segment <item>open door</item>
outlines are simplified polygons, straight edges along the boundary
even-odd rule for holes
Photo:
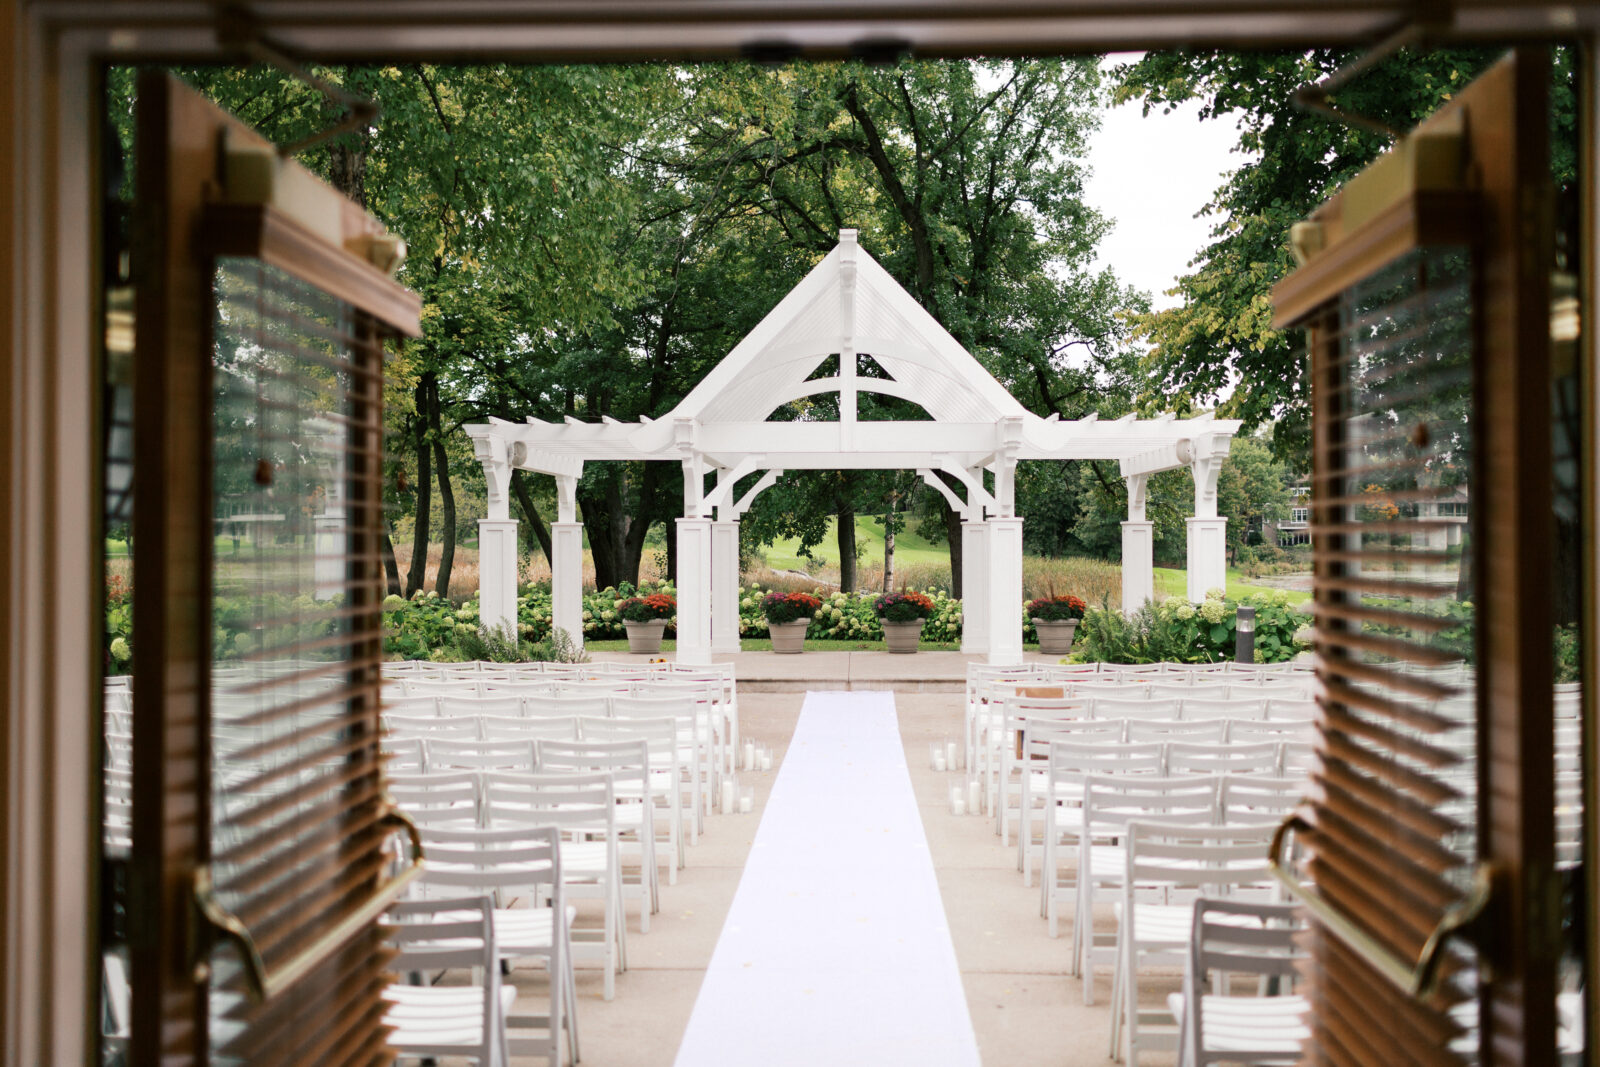
[[[1280,876],[1311,914],[1313,1033],[1302,1062],[1322,1064],[1552,1064],[1583,1050],[1582,969],[1563,964],[1563,871],[1581,860],[1582,772],[1578,687],[1558,684],[1556,647],[1578,642],[1556,604],[1558,587],[1584,588],[1556,506],[1581,485],[1572,393],[1553,374],[1552,278],[1556,270],[1548,136],[1548,52],[1529,48],[1510,54],[1295,229],[1298,269],[1273,292],[1278,325],[1307,328],[1314,410],[1311,515],[1320,706],[1320,762],[1310,795],[1273,846]]]
[[[393,336],[418,334],[419,302],[389,275],[402,247],[377,223],[252,132],[165,73],[149,72],[138,80],[136,216],[148,224],[134,236],[135,340],[132,380],[134,670],[127,716],[108,722],[107,808],[121,800],[131,832],[116,830],[108,810],[107,854],[121,853],[134,923],[126,931],[127,1051],[131,1063],[366,1064],[388,1062],[380,999],[386,963],[375,920],[415,873],[419,857],[400,846],[407,826],[385,800],[379,754],[382,391],[384,343]],[[121,730],[131,731],[131,768],[117,763]]]

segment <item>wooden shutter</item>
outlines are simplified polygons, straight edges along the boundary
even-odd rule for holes
[[[380,998],[387,960],[374,921],[416,871],[397,843],[407,828],[385,801],[379,752],[382,388],[385,338],[417,331],[417,300],[355,252],[377,227],[342,200],[323,213],[348,239],[336,242],[276,205],[227,202],[229,153],[271,147],[166,75],[150,74],[139,81],[140,198],[158,224],[137,274],[135,604],[139,651],[134,680],[133,884],[161,923],[130,935],[134,1058],[137,1063],[364,1064],[388,1062]]]
[[[1550,539],[1548,332],[1548,238],[1538,206],[1545,193],[1545,56],[1532,50],[1508,57],[1421,127],[1421,134],[1319,210],[1300,242],[1307,262],[1274,290],[1278,324],[1307,328],[1314,417],[1312,523],[1320,717],[1319,764],[1308,801],[1273,845],[1279,858],[1291,836],[1304,858],[1281,874],[1312,912],[1310,990],[1315,1016],[1303,1063],[1367,1065],[1553,1062],[1554,1034],[1553,878],[1551,765]],[[1460,151],[1460,167],[1431,169],[1420,158]]]

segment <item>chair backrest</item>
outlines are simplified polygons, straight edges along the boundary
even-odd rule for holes
[[[1229,773],[1222,776],[1219,794],[1219,822],[1226,825],[1279,824],[1299,803],[1305,794],[1308,783],[1303,777],[1292,777]]]
[[[1316,705],[1314,701],[1301,698],[1270,698],[1267,704],[1266,718],[1270,721],[1283,721],[1310,722],[1315,720],[1316,712]]]
[[[1273,977],[1293,981],[1298,977],[1297,962],[1305,956],[1295,939],[1304,928],[1304,919],[1295,905],[1267,903],[1220,897],[1211,897],[1195,900],[1190,948],[1189,969],[1195,980],[1192,988],[1202,988],[1200,979],[1212,972],[1234,975],[1251,975]]]
[[[553,694],[554,688],[550,681],[541,677],[531,680],[513,676],[503,680],[486,680],[481,683],[482,691],[485,698],[505,698],[546,697]]]
[[[523,698],[521,714],[531,718],[535,717],[609,715],[610,696],[564,696],[530,696]]]
[[[1167,765],[1169,774],[1242,773],[1277,774],[1280,764],[1280,742],[1271,742],[1209,744],[1174,741],[1167,746]]]
[[[476,677],[484,670],[481,661],[461,661],[463,662],[442,663],[438,665],[440,673],[446,678]]]
[[[559,698],[575,697],[606,698],[629,695],[632,691],[633,683],[625,679],[615,678],[599,678],[593,679],[559,678],[554,694]]]
[[[494,925],[494,902],[489,895],[450,899],[401,901],[390,908],[385,925],[387,936],[398,951],[389,968],[400,973],[411,971],[430,972],[453,968],[468,969],[482,978],[482,1013],[480,1023],[471,1031],[476,1040],[463,1040],[467,1035],[453,1032],[449,1050],[452,1056],[470,1057],[482,1067],[506,1063],[509,1056],[505,1014],[501,993],[501,974]],[[437,1032],[429,1030],[417,1034],[418,1047],[436,1051],[430,1042],[439,1038]],[[390,1039],[404,1053],[409,1033],[404,1026]]]
[[[1089,718],[1089,701],[1080,698],[1025,695],[1007,696],[1003,702],[1004,714],[1008,717],[1026,717],[1060,719]],[[1054,687],[1057,692],[1060,687]]]
[[[425,738],[423,744],[425,769],[431,772],[450,769],[532,771],[535,767],[535,741],[531,739],[507,740],[460,740],[440,738]]]
[[[1227,700],[1230,694],[1230,686],[1224,683],[1218,684],[1174,678],[1170,680],[1163,678],[1150,684],[1149,694],[1151,699],[1204,700]]]
[[[1219,775],[1168,776],[1132,774],[1090,774],[1083,777],[1083,824],[1086,831],[1101,835],[1118,833],[1132,820],[1160,821],[1166,824],[1209,825],[1214,821],[1219,787]]]
[[[484,824],[490,828],[533,825],[552,825],[564,831],[579,830],[605,832],[615,839],[615,792],[610,773],[520,773],[492,771],[482,774]]]
[[[1164,816],[1131,819],[1125,826],[1126,886],[1162,886],[1171,889],[1195,889],[1208,896],[1225,896],[1239,891],[1265,889],[1273,882],[1267,861],[1268,846],[1277,827],[1270,825],[1199,825],[1183,820],[1169,820]]]
[[[1260,663],[1233,661],[1228,661],[1227,666],[1228,673],[1246,676],[1283,676],[1290,675],[1294,669],[1293,662]]]
[[[1309,701],[1313,700],[1313,686],[1310,679],[1298,679],[1291,676],[1287,678],[1263,678],[1259,680],[1260,684],[1251,686],[1238,686],[1238,692],[1247,692],[1252,696],[1258,696],[1271,700]]]
[[[525,826],[502,829],[424,827],[421,834],[427,859],[421,877],[424,884],[466,889],[514,891],[544,886],[559,894],[561,887],[560,834],[554,826]]]
[[[658,768],[676,760],[679,737],[679,722],[671,717],[624,719],[585,716],[578,719],[579,737],[586,741],[605,741],[643,740],[647,745],[652,761]]]
[[[482,738],[491,741],[527,740],[541,739],[576,740],[578,736],[577,716],[522,717],[480,716]]]
[[[382,740],[382,752],[387,759],[386,768],[390,774],[400,773],[421,774],[424,768],[422,744],[420,736],[389,736]]]
[[[441,696],[438,701],[440,717],[487,715],[504,716],[516,716],[521,714],[521,701],[519,697],[500,695],[495,696],[457,697]]]
[[[392,771],[386,779],[387,793],[404,812],[419,824],[445,825],[473,827],[480,824],[480,783],[478,773],[471,771],[458,771],[403,773]]]
[[[1197,721],[1175,720],[1130,720],[1126,722],[1126,740],[1133,742],[1149,742],[1170,740],[1207,743],[1220,743],[1226,739],[1228,720],[1218,720]]]
[[[1296,740],[1287,740],[1282,743],[1279,769],[1278,774],[1285,776],[1297,776],[1303,779],[1315,769],[1317,764],[1317,756],[1314,744],[1308,741]]]
[[[1035,670],[1041,683],[1080,682],[1094,678],[1101,673],[1101,664],[1097,662],[1078,664],[1060,664],[1041,667]]]
[[[1245,743],[1256,741],[1281,741],[1308,742],[1315,737],[1315,727],[1313,723],[1301,721],[1269,720],[1261,721],[1235,721],[1230,722],[1227,740]]]
[[[1052,783],[1063,784],[1079,782],[1092,775],[1128,777],[1160,776],[1163,766],[1164,745],[1160,743],[1121,743],[1113,744],[1070,741],[1054,741],[1050,744],[1049,773]]]
[[[649,746],[643,738],[611,741],[585,740],[570,741],[542,740],[536,743],[536,766],[539,773],[608,773],[613,777],[614,788],[619,795],[636,796],[646,791],[649,768]]]
[[[409,696],[384,697],[381,702],[381,706],[384,711],[407,716],[435,716],[439,715],[437,698],[431,695],[425,696]]]
[[[1096,719],[1149,720],[1172,720],[1181,718],[1181,701],[1175,698],[1159,699],[1140,698],[1136,699],[1119,699],[1095,695],[1091,704],[1092,717]]]
[[[670,697],[615,697],[610,703],[610,715],[614,718],[654,718],[671,717],[688,729],[688,737],[698,743],[701,738],[700,732],[697,726],[701,705],[689,697],[674,696]],[[679,741],[688,740],[684,736]]]
[[[473,696],[479,694],[478,682],[475,678],[459,677],[444,679],[431,679],[416,677],[404,677],[408,696]]]
[[[1051,743],[1058,741],[1096,745],[1119,744],[1125,741],[1122,723],[1096,720],[1068,719],[1022,718],[1019,727],[1021,735],[1015,750],[1023,760],[1049,761]]]
[[[382,724],[397,737],[445,737],[459,739],[475,739],[480,736],[478,722],[475,717],[442,718],[438,716],[415,716],[386,713],[382,716]]]
[[[1190,720],[1223,719],[1260,720],[1265,718],[1266,701],[1262,699],[1241,698],[1235,689],[1232,696],[1222,699],[1199,696],[1185,696],[1182,700],[1181,714],[1183,719]]]
[[[1117,674],[1124,676],[1150,676],[1167,674],[1170,665],[1163,662],[1143,664],[1122,664],[1117,666]]]

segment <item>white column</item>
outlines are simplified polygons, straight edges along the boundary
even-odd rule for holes
[[[1194,441],[1190,449],[1192,456],[1190,463],[1195,485],[1195,516],[1187,520],[1187,591],[1190,601],[1201,601],[1209,588],[1226,588],[1226,519],[1218,516],[1217,485],[1221,467],[1229,452],[1230,440],[1227,435],[1207,434]]]
[[[583,523],[558,521],[551,524],[552,564],[552,626],[565,630],[575,647],[581,649],[584,641],[582,613],[582,559]]]
[[[565,631],[575,647],[581,650],[584,642],[582,612],[582,560],[583,526],[576,519],[575,491],[577,478],[557,475],[556,479],[557,493],[557,520],[551,524],[552,626]]]
[[[1198,602],[1203,599],[1207,590],[1214,588],[1226,588],[1226,518],[1189,518],[1187,522],[1187,592],[1190,600]]]
[[[677,662],[701,666],[711,662],[711,619],[710,588],[711,566],[711,520],[697,517],[677,519]]]
[[[1023,654],[1022,611],[1022,522],[1020,518],[1008,517],[988,519],[989,586],[988,591],[989,617],[989,663],[1005,665],[1021,663]]]
[[[480,588],[479,616],[481,624],[489,630],[507,633],[515,643],[518,636],[517,617],[518,521],[506,519],[484,519],[478,521]]]
[[[1153,522],[1129,520],[1122,523],[1122,601],[1124,613],[1131,614],[1154,596],[1153,575]]]
[[[1133,474],[1125,478],[1128,494],[1128,520],[1122,523],[1122,603],[1124,613],[1131,614],[1154,597],[1153,576],[1153,523],[1146,520],[1148,474]]]
[[[989,652],[989,578],[988,525],[980,520],[962,522],[962,653],[982,654]]]
[[[322,420],[314,420],[305,426],[312,438],[326,443],[332,455],[324,457],[323,472],[324,505],[322,514],[314,516],[314,599],[325,600],[345,591],[348,576],[346,572],[348,550],[344,490],[345,473],[344,442],[335,427]]]
[[[711,523],[711,645],[713,651],[719,653],[735,653],[741,651],[739,598],[740,588],[739,551],[739,523],[735,521],[716,521]]]
[[[512,458],[504,440],[498,437],[474,438],[475,454],[482,464],[486,487],[486,518],[479,521],[479,621],[486,629],[505,633],[514,644],[519,640],[517,621],[517,589],[518,567],[517,521],[511,518],[509,507],[509,486],[512,469]]]

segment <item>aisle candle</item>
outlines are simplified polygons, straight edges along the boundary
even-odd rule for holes
[[[738,809],[740,813],[751,813],[753,810],[753,788],[746,788],[741,791],[738,803]]]
[[[978,779],[970,779],[967,788],[967,807],[974,814],[978,814],[981,809],[981,788]]]
[[[951,813],[958,816],[966,814],[966,801],[965,792],[962,786],[956,785],[951,787],[950,797]]]
[[[938,766],[943,754],[943,745],[939,742],[930,742],[930,769],[936,770],[940,769]]]
[[[721,809],[723,813],[733,813],[735,800],[735,787],[733,779],[729,778],[722,781],[721,792]]]
[[[762,751],[761,758],[761,769],[764,771],[771,771],[773,763],[773,755],[770,749]]]
[[[755,746],[752,740],[744,742],[744,769],[751,770],[755,769]]]
[[[945,747],[945,757],[946,767],[952,771],[958,769],[957,760],[958,760],[957,747],[955,741],[947,741]]]
[[[946,769],[946,758],[944,752],[940,751],[935,753],[933,759],[933,769],[937,772],[944,772]]]

